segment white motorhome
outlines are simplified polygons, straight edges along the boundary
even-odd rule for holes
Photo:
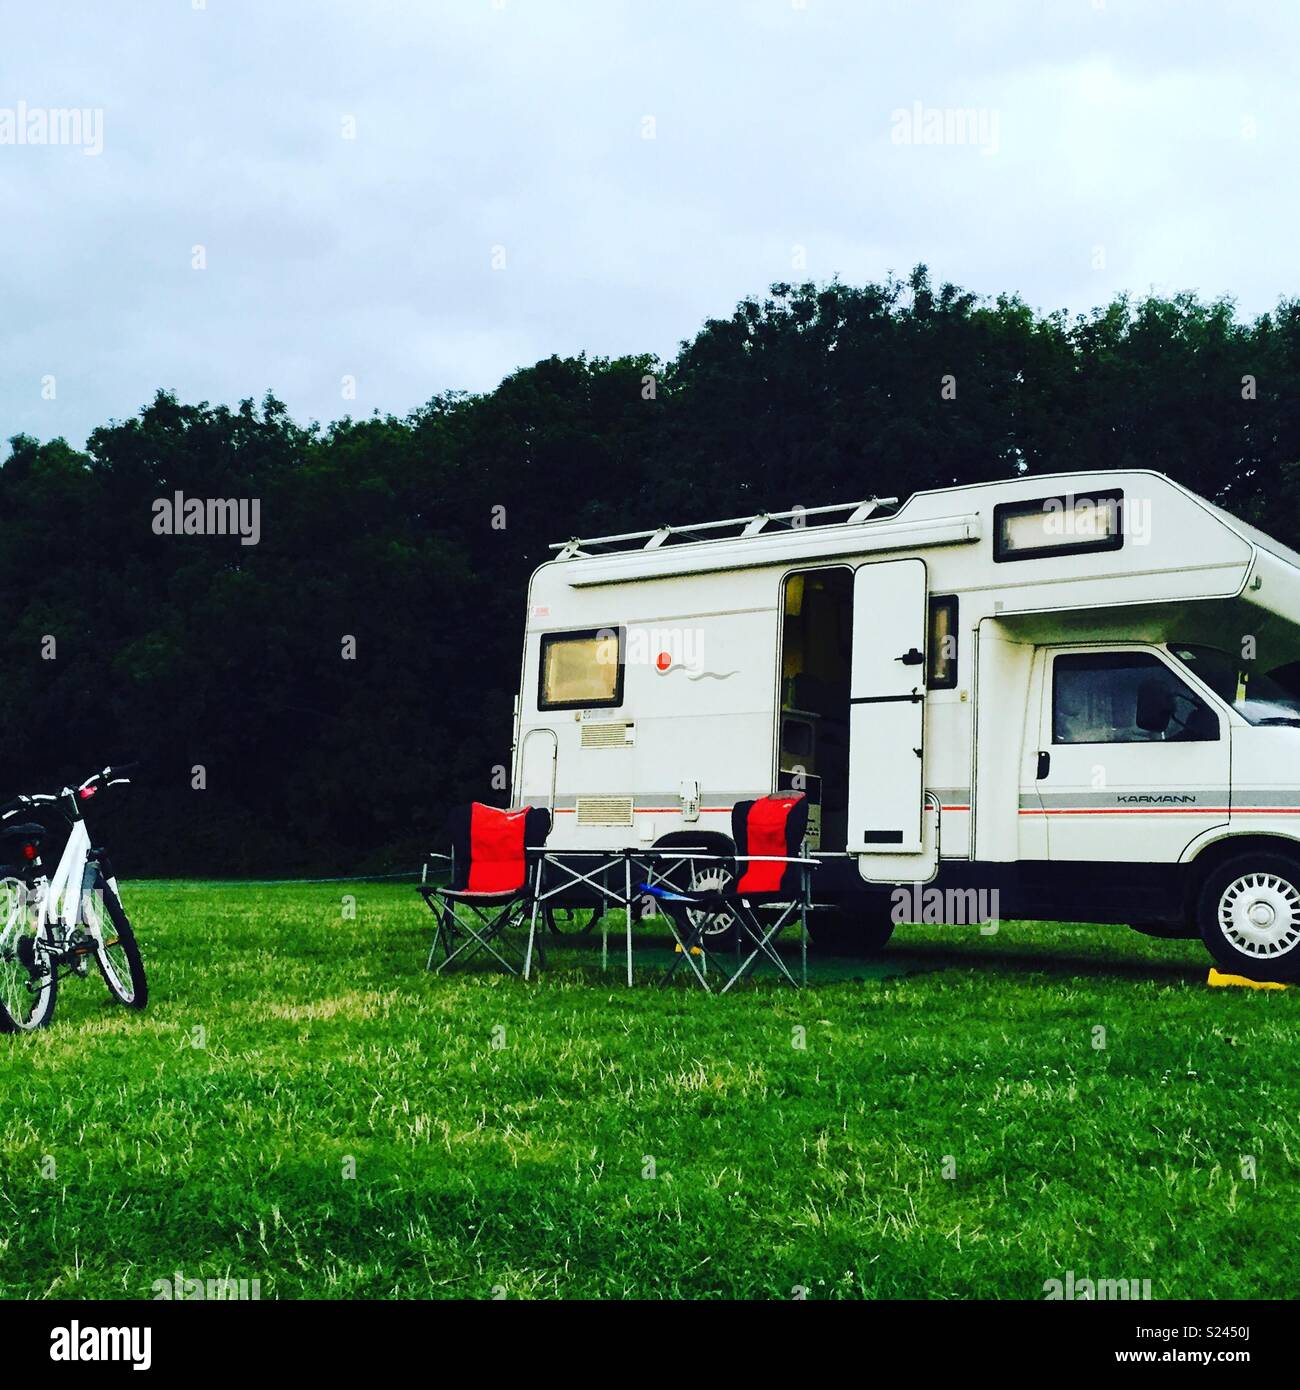
[[[687,830],[722,846],[735,801],[792,786],[808,791],[816,899],[837,907],[867,948],[885,944],[903,885],[998,891],[1002,917],[1128,923],[1156,935],[1200,935],[1222,966],[1262,979],[1300,976],[1300,555],[1153,471],[1046,475],[917,493],[901,504],[871,501],[563,543],[532,576],[514,742],[513,801],[553,810],[552,850],[648,847]]]

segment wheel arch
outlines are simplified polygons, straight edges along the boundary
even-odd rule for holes
[[[1208,875],[1224,863],[1239,855],[1253,851],[1261,853],[1279,853],[1300,862],[1300,837],[1284,833],[1234,832],[1228,831],[1203,842],[1185,862],[1187,866],[1184,893],[1184,915],[1191,916],[1201,889]]]

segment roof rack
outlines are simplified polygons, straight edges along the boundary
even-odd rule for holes
[[[574,537],[567,541],[551,544],[549,548],[558,552],[557,559],[565,560],[603,553],[658,549],[666,545],[757,536],[771,528],[784,527],[791,530],[801,530],[819,526],[856,524],[867,521],[878,509],[897,506],[898,499],[873,497],[858,502],[792,510],[774,513],[760,512],[749,516],[678,526],[663,526],[650,530],[587,538]]]

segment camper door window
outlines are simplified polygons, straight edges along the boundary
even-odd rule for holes
[[[584,631],[544,634],[541,640],[541,649],[538,705],[541,710],[616,707],[622,704],[624,663],[623,657],[624,629],[611,627]]]
[[[927,688],[932,690],[956,688],[958,680],[958,642],[957,627],[958,601],[955,596],[934,597],[930,601],[930,628],[928,642],[928,659]]]

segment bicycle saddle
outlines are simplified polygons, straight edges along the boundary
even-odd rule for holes
[[[0,839],[23,839],[35,842],[40,840],[47,832],[44,826],[32,823],[12,825],[0,827]]]

